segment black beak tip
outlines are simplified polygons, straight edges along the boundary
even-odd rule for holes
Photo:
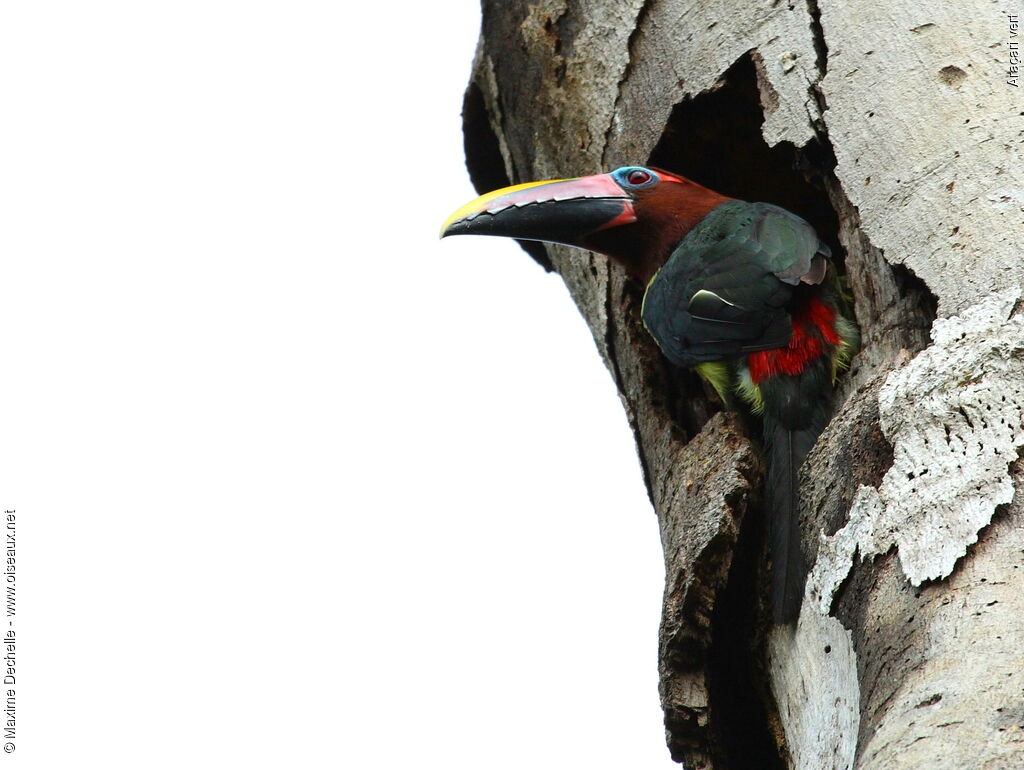
[[[451,222],[447,222],[443,225],[439,235],[439,239],[454,235],[465,234],[470,231],[469,224],[469,220],[465,219],[461,219]]]

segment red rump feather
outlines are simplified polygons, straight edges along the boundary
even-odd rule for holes
[[[787,347],[756,352],[749,355],[747,361],[751,378],[755,385],[766,378],[782,374],[791,376],[800,374],[808,363],[829,352],[826,348],[838,345],[841,339],[834,326],[835,311],[813,296],[798,310],[793,319],[793,332]]]

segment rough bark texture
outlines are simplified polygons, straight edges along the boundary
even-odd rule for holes
[[[666,564],[665,607],[660,637],[662,696],[670,751],[689,768],[1024,768],[1024,464],[1018,460],[1024,440],[1024,260],[1018,240],[1024,230],[1024,93],[1008,82],[1014,8],[985,0],[874,3],[867,0],[757,1],[740,8],[723,0],[484,0],[483,31],[464,110],[468,166],[480,190],[531,179],[591,173],[629,163],[650,163],[675,170],[731,196],[780,204],[810,220],[844,263],[865,345],[836,395],[835,415],[803,470],[802,530],[813,567],[797,628],[772,629],[766,611],[757,429],[746,417],[725,414],[693,375],[670,370],[638,322],[641,291],[602,258],[557,247],[526,246],[535,259],[564,277],[618,386],[661,526]]]

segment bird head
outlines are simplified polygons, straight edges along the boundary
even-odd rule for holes
[[[442,226],[441,236],[468,234],[493,235],[576,246],[605,254],[623,264],[631,275],[646,282],[669,256],[671,250],[704,215],[727,198],[678,175],[657,168],[629,166],[599,175],[525,183],[486,193],[455,211]]]

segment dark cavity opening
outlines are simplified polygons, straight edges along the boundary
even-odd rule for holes
[[[919,322],[925,333],[922,348],[927,345],[927,332],[937,318],[938,300],[926,284],[911,270],[903,264],[894,264],[892,268],[900,298],[908,301],[911,306],[918,309],[920,317]]]
[[[733,65],[714,88],[676,105],[659,141],[649,159],[650,164],[680,173],[722,194],[744,200],[769,202],[790,210],[808,221],[832,250],[834,260],[841,266],[844,254],[838,240],[839,222],[824,186],[824,179],[835,167],[834,155],[828,145],[815,142],[800,150],[787,142],[769,148],[760,132],[764,120],[754,66],[751,56],[744,56]]]
[[[764,643],[758,624],[758,614],[767,604],[767,592],[761,589],[768,584],[768,572],[764,569],[766,529],[760,506],[752,506],[748,511],[739,534],[727,583],[716,599],[711,622],[712,642],[708,652],[709,700],[716,756],[724,760],[721,766],[730,770],[783,770],[787,768],[772,730],[768,709],[773,697],[768,690],[768,676],[761,651]]]
[[[799,150],[787,142],[769,148],[760,132],[764,119],[753,59],[746,54],[729,69],[714,88],[685,100],[674,107],[660,139],[647,161],[652,165],[674,171],[718,192],[738,199],[773,203],[794,212],[808,221],[832,250],[833,260],[842,273],[845,254],[838,240],[839,221],[824,185],[824,179],[835,168],[835,158],[828,143],[815,142]],[[698,429],[717,408],[709,404],[716,400],[695,372],[673,372],[672,377],[678,395],[674,417],[687,431]],[[747,418],[748,435],[755,436],[761,432]],[[692,395],[704,392],[709,397],[701,402],[692,402]]]

